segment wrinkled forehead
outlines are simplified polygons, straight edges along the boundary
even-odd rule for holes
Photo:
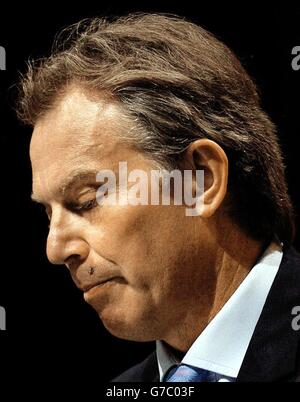
[[[33,184],[40,185],[44,182],[55,182],[68,175],[74,169],[84,165],[85,169],[94,169],[97,162],[106,155],[113,154],[118,143],[118,135],[126,129],[120,108],[117,104],[99,99],[92,99],[83,92],[78,89],[67,93],[53,108],[37,121],[33,131],[30,147],[30,155],[32,166]]]
[[[45,157],[53,150],[66,153],[71,149],[78,151],[87,147],[97,146],[102,142],[106,142],[113,139],[113,135],[123,128],[121,126],[121,113],[119,105],[103,99],[97,99],[92,98],[82,90],[78,89],[74,89],[70,91],[56,103],[54,107],[38,120],[33,131],[30,148],[30,154],[32,162]]]

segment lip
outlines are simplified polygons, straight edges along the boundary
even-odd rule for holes
[[[109,277],[111,278],[104,279],[92,284],[85,286],[84,286],[80,288],[84,293],[88,293],[90,290],[105,284],[106,283],[118,278],[119,277]]]

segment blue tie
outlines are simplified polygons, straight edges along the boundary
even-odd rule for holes
[[[235,382],[237,379],[206,370],[192,366],[184,364],[179,364],[181,365],[173,366],[168,370],[163,379],[163,382]]]

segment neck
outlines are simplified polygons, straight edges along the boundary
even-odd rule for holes
[[[184,316],[176,320],[176,325],[168,333],[164,340],[168,344],[172,347],[182,352],[186,352],[208,324],[217,314],[239,286],[244,279],[255,264],[264,251],[262,243],[255,241],[237,229],[224,231],[224,226],[221,236],[216,236],[215,244],[210,249],[210,256],[207,260],[212,263],[211,255],[214,255],[213,262],[214,268],[210,264],[209,271],[211,274],[210,280],[204,279],[207,284],[207,289],[202,284],[202,289],[195,293],[191,300],[189,311],[185,312]],[[203,294],[203,289],[205,289],[206,294]]]

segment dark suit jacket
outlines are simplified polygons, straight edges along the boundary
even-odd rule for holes
[[[300,382],[300,329],[295,331],[292,327],[292,320],[296,317],[292,315],[292,310],[294,306],[300,306],[300,255],[292,248],[284,253],[282,261],[254,332],[236,382]],[[142,362],[131,368],[112,380],[114,382],[155,382],[159,381],[159,375],[157,361],[155,351]]]

